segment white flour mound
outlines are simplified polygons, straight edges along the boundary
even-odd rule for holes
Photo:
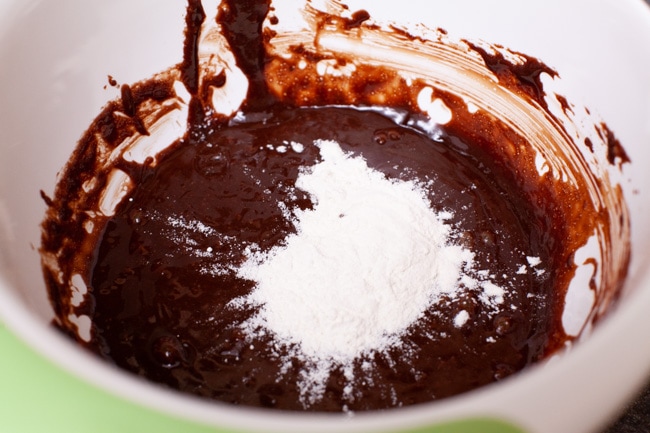
[[[326,359],[340,364],[374,350],[379,351],[399,343],[399,338],[441,294],[452,294],[457,288],[465,266],[471,265],[473,253],[449,242],[451,228],[443,222],[450,216],[433,212],[422,187],[413,182],[387,179],[384,174],[369,168],[363,158],[347,156],[335,141],[316,141],[323,161],[301,173],[295,186],[309,193],[315,205],[310,211],[294,210],[297,234],[287,237],[286,244],[265,254],[252,254],[249,259],[238,271],[239,276],[257,282],[255,290],[239,302],[260,307],[259,313],[246,324],[250,332],[261,329],[271,332],[277,340],[288,345],[298,345],[306,358],[321,364]]]

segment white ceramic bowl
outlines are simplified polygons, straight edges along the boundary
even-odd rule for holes
[[[108,74],[125,83],[136,82],[181,61],[184,2],[114,0],[110,2],[74,0],[46,1],[4,1],[0,2],[0,313],[2,321],[43,356],[76,375],[137,405],[149,406],[160,412],[215,427],[216,431],[231,428],[249,431],[453,431],[467,420],[502,420],[505,424],[488,421],[468,421],[467,430],[541,432],[596,432],[644,382],[650,370],[650,349],[645,332],[650,328],[650,254],[650,228],[646,222],[650,207],[650,171],[644,167],[650,158],[650,9],[640,0],[583,0],[538,2],[469,0],[450,2],[411,1],[397,7],[383,2],[375,14],[400,22],[411,20],[446,29],[452,37],[489,41],[541,59],[561,74],[561,90],[570,101],[585,106],[604,120],[619,138],[633,162],[626,166],[624,187],[632,221],[632,265],[620,304],[590,335],[567,354],[544,365],[530,368],[513,379],[436,403],[377,414],[360,414],[353,417],[278,413],[237,408],[195,399],[149,384],[114,369],[84,352],[50,327],[51,312],[42,279],[37,249],[45,206],[38,191],[51,192],[57,176],[85,128],[108,100],[118,97],[117,90],[106,85]],[[363,1],[350,1],[353,9]]]

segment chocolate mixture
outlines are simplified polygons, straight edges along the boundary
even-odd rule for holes
[[[143,101],[163,101],[172,94],[171,81],[162,76],[131,86],[122,86],[121,99],[108,105],[83,138],[60,183],[44,224],[43,253],[57,252],[60,269],[66,277],[79,273],[88,283],[88,296],[73,311],[92,317],[91,341],[82,341],[65,315],[71,304],[69,287],[44,267],[59,327],[96,353],[124,369],[179,390],[235,404],[294,410],[334,411],[382,409],[430,401],[462,393],[502,379],[558,350],[568,338],[561,329],[561,303],[573,270],[569,262],[577,236],[564,222],[567,213],[558,184],[541,184],[531,158],[521,158],[518,167],[501,154],[502,143],[527,144],[486,114],[468,113],[464,103],[451,95],[443,95],[455,118],[433,133],[421,127],[428,120],[413,108],[411,89],[392,93],[383,107],[372,103],[372,89],[394,78],[396,72],[378,67],[361,70],[357,78],[363,87],[351,86],[355,103],[349,105],[350,95],[323,91],[306,107],[290,94],[277,95],[266,86],[274,71],[291,66],[267,53],[262,23],[269,12],[268,2],[223,1],[217,18],[241,68],[250,81],[248,97],[235,118],[212,113],[199,83],[197,49],[200,29],[205,16],[199,1],[191,1],[187,12],[185,57],[178,70],[191,96],[189,129],[184,137],[157,157],[157,164],[116,161],[114,165],[127,174],[136,186],[94,238],[84,231],[85,211],[97,208],[98,195],[80,198],[83,185],[92,179],[100,185],[107,182],[106,174],[93,171],[98,139],[114,147],[134,131],[148,133],[137,111]],[[336,140],[346,152],[365,157],[369,166],[390,178],[426,180],[433,211],[453,211],[454,241],[476,253],[477,268],[489,271],[495,284],[508,288],[507,307],[496,316],[487,311],[474,291],[434,306],[409,329],[402,346],[355,361],[352,398],[344,389],[348,380],[342,367],[331,373],[323,399],[304,405],[297,385],[305,363],[295,358],[287,369],[271,336],[250,338],[237,327],[255,311],[228,308],[228,302],[251,291],[253,283],[217,269],[242,263],[244,245],[255,242],[265,251],[279,244],[296,229],[277,204],[308,210],[313,204],[307,194],[294,187],[300,169],[319,163],[318,149],[310,144],[319,139]],[[534,99],[544,94],[536,77],[549,68],[530,59],[526,71],[529,81],[516,81]],[[539,257],[545,272],[515,273],[526,256]],[[369,16],[362,11],[341,22],[347,28],[362,25]],[[462,327],[454,326],[454,318],[461,309],[469,312],[470,320]],[[223,87],[229,75],[219,73],[210,84]],[[300,153],[290,149],[292,141],[306,145]]]

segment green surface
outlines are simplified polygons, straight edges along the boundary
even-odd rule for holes
[[[226,433],[227,430],[210,428],[189,423],[127,402],[85,383],[64,371],[35,353],[0,324],[0,433],[64,433],[152,433]],[[413,430],[404,433],[524,433],[524,431],[502,422],[483,419],[473,419]]]

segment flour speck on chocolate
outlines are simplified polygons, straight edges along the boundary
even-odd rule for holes
[[[373,21],[372,10],[351,11],[338,2],[286,6],[288,2],[224,0],[212,11],[191,0],[186,9],[183,61],[153,77],[120,87],[120,98],[108,103],[87,130],[60,176],[52,198],[43,192],[48,208],[42,227],[41,259],[58,328],[108,362],[170,388],[231,404],[293,410],[340,412],[386,409],[443,399],[499,381],[571,345],[583,329],[596,323],[619,294],[629,262],[629,216],[614,173],[630,161],[615,136],[600,119],[583,131],[568,130],[576,109],[562,96],[545,94],[543,81],[562,75],[534,58],[477,42],[452,41],[443,30],[414,34],[408,28]],[[565,312],[567,294],[576,287],[591,293],[592,303],[580,317]],[[580,267],[594,269],[588,282],[573,279]]]

